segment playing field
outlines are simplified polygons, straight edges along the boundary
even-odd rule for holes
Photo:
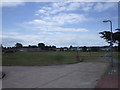
[[[47,52],[22,52],[10,53],[6,53],[2,54],[2,65],[8,65],[19,66],[23,65],[21,66],[37,65],[46,65],[61,64],[71,64],[80,62],[81,60],[85,62],[94,61],[102,61],[103,59],[104,58],[100,56],[104,55],[104,52],[82,52],[76,53],[78,52],[72,51],[55,52],[49,51]],[[77,59],[77,53],[79,56]]]

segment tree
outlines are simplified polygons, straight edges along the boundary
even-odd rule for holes
[[[43,43],[38,43],[38,48],[42,49],[43,51],[45,48],[45,44]]]
[[[91,47],[91,51],[95,52],[99,51],[99,47]]]
[[[32,45],[34,46],[29,45],[28,48],[39,48],[35,45]]]
[[[120,30],[119,30],[116,32],[112,33],[112,42],[118,44],[118,50],[120,53]],[[102,35],[100,37],[106,40],[106,42],[110,43],[111,39],[111,32],[109,31],[105,31],[98,33]]]
[[[73,47],[72,44],[69,48],[71,49]]]
[[[17,48],[22,48],[24,46],[20,43],[16,43],[15,46]]]
[[[45,50],[49,51],[47,50],[49,50],[49,46],[45,46]]]
[[[55,51],[56,51],[56,46],[52,46],[52,50]]]
[[[85,52],[87,51],[87,47],[85,45],[83,48],[82,46],[82,51]]]

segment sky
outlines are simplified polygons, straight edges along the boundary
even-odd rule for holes
[[[65,2],[13,2],[5,3],[1,6],[0,7],[2,10],[2,36],[0,36],[1,39],[2,37],[2,45],[5,46],[15,46],[15,43],[21,43],[25,46],[30,45],[36,45],[39,43],[45,43],[45,45],[54,45],[58,47],[69,47],[70,45],[75,46],[103,46],[108,45],[110,44],[106,43],[104,39],[100,38],[100,36],[99,32],[106,31],[110,31],[110,24],[108,23],[103,23],[102,21],[108,19],[106,20],[111,20],[113,23],[113,32],[117,27],[118,29],[118,7],[117,2],[67,2],[63,1]]]

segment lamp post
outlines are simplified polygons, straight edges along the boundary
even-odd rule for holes
[[[113,67],[113,63],[112,54],[112,49],[113,43],[112,30],[112,21],[110,20],[105,20],[102,22],[106,23],[109,22],[110,24],[110,28],[111,36],[110,34],[111,39],[110,37],[110,42],[111,54],[111,62]]]
[[[110,26],[111,36],[111,45],[112,43],[112,21],[110,20],[105,20],[102,22],[108,23],[106,22],[110,22]]]
[[[118,51],[120,51],[120,42],[118,42]],[[120,28],[116,28],[118,29],[114,29],[117,30],[119,32],[120,32]],[[119,56],[119,55],[118,54],[118,56]]]

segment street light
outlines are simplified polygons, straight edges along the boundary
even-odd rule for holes
[[[112,53],[112,47],[113,45],[112,40],[113,42],[112,33],[112,21],[110,20],[104,20],[103,22],[105,23],[110,22],[110,27],[111,35],[109,36],[111,36],[110,40],[111,38],[110,42],[111,52],[111,57],[112,67],[113,65]]]
[[[111,36],[111,47],[112,45],[112,21],[110,20],[104,20],[103,22],[105,23],[110,22],[110,26]]]

